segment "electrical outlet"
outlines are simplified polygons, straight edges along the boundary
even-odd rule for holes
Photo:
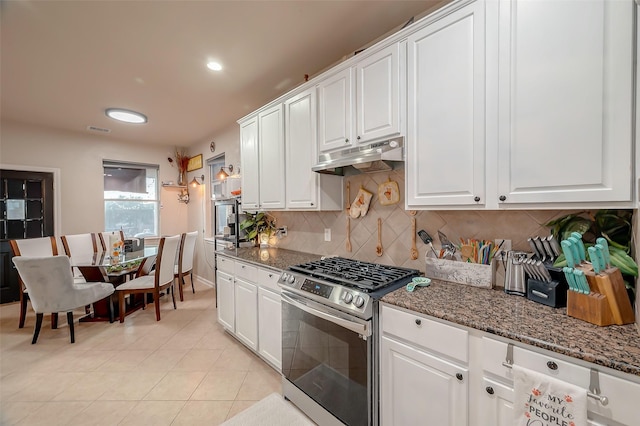
[[[278,231],[278,235],[282,238],[282,237],[286,237],[288,234],[288,228],[287,226],[283,226],[283,227],[278,228],[277,233]]]
[[[331,241],[331,229],[329,228],[325,228],[324,231],[324,241]]]
[[[506,252],[512,250],[512,244],[511,240],[501,239],[495,239],[494,242],[496,246],[500,247],[500,250]]]

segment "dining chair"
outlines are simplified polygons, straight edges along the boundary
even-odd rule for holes
[[[96,237],[94,233],[87,233],[83,234],[74,234],[61,236],[61,239],[65,253],[69,257],[73,258],[75,256],[87,256],[96,254],[98,250],[97,248]],[[74,267],[73,270],[73,275],[76,283],[86,282],[82,274],[79,269]]]
[[[155,274],[143,275],[139,274],[135,279],[128,281],[118,286],[115,291],[118,293],[119,309],[119,318],[121,323],[124,323],[125,311],[125,296],[128,294],[145,294],[149,293],[153,294],[156,316],[156,320],[160,321],[160,291],[172,288],[174,283],[174,268],[176,255],[180,242],[181,236],[178,235],[170,237],[162,237],[159,242],[155,265]],[[175,291],[171,291],[174,309],[176,309],[175,295]]]
[[[44,313],[51,313],[66,312],[69,327],[71,344],[75,342],[73,317],[73,310],[93,303],[110,296],[115,292],[112,284],[103,282],[79,284],[74,283],[69,256],[60,255],[45,257],[28,257],[22,256],[14,257],[13,261],[29,292],[29,296],[36,315],[36,321],[32,343],[36,343],[40,330]]]
[[[181,240],[177,264],[176,264],[174,272],[174,278],[178,280],[179,293],[180,297],[180,301],[184,301],[183,294],[183,286],[185,283],[184,277],[189,274],[193,293],[195,293],[192,271],[193,271],[193,265],[195,245],[199,231],[188,232],[181,235]]]
[[[44,257],[57,255],[57,245],[55,237],[51,236],[50,237],[34,238],[30,239],[14,240],[9,241],[13,256]],[[27,303],[29,299],[29,295],[21,276],[18,274],[20,289],[19,295],[20,301],[20,305],[19,328],[23,328],[26,319]],[[52,329],[57,329],[57,313],[52,313],[51,318]]]
[[[120,231],[111,231],[99,232],[98,235],[100,242],[103,253],[108,251],[109,237],[112,235],[119,235],[121,241],[124,243],[125,239],[124,233],[121,229]]]

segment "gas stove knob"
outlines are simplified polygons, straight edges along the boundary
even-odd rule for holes
[[[348,304],[352,302],[353,298],[353,294],[348,292],[344,295],[343,301]]]
[[[293,284],[295,281],[295,277],[293,275],[289,275],[287,279],[288,283]]]
[[[287,273],[283,273],[281,276],[280,281],[286,282],[288,274]]]
[[[364,304],[365,301],[364,300],[361,296],[357,296],[354,301],[354,305],[359,308],[361,308]]]

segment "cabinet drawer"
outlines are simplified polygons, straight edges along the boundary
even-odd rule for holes
[[[277,283],[281,273],[272,270],[262,269],[259,268],[257,271],[258,277],[257,281],[260,287],[266,288],[275,292],[280,293],[280,288]]]
[[[395,309],[388,306],[382,306],[381,313],[382,329],[383,333],[399,337],[407,341],[433,351],[464,362],[468,362],[468,331],[428,319],[421,315],[406,312]]]
[[[607,419],[610,419],[625,425],[637,425],[640,418],[640,383],[633,382],[599,372],[599,376],[600,394],[608,398],[608,405],[604,406],[595,400],[590,398],[588,400],[588,409],[590,413],[596,413]]]
[[[255,283],[257,280],[257,267],[241,262],[235,262],[235,267],[234,269],[236,277],[238,277],[250,282]]]
[[[218,270],[232,275],[234,274],[234,266],[235,262],[231,259],[227,257],[218,255],[216,257],[216,266]]]
[[[513,351],[513,363],[517,365],[555,378],[588,389],[590,381],[590,371],[589,369],[545,354],[514,346]],[[512,378],[511,369],[502,365],[506,358],[508,344],[504,342],[485,337],[483,337],[483,369],[488,372],[507,379],[511,382]]]

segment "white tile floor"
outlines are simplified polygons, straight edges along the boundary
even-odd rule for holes
[[[196,293],[192,294],[189,287],[185,286],[185,302],[178,301],[176,311],[166,297],[162,298],[161,321],[156,322],[153,304],[126,317],[125,323],[77,323],[84,310],[77,311],[75,328],[76,343],[70,345],[66,316],[61,315],[58,330],[52,330],[46,314],[38,341],[35,345],[31,345],[35,315],[30,307],[24,329],[18,329],[18,303],[0,306],[0,425],[166,425],[219,424],[273,392],[281,392],[280,374],[225,332],[216,320],[215,289],[196,283]]]

